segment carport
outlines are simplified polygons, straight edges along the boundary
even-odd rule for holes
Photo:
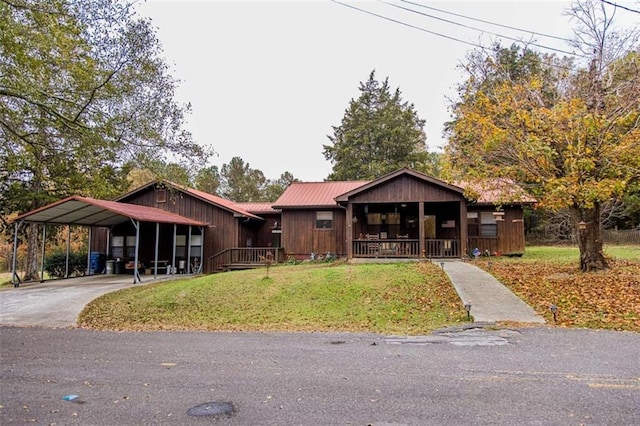
[[[153,270],[154,278],[157,278],[158,270],[159,224],[168,224],[173,225],[173,250],[170,273],[176,273],[176,230],[179,225],[188,227],[188,250],[191,246],[192,232],[193,227],[199,230],[201,237],[207,224],[153,207],[76,196],[72,196],[51,204],[21,215],[14,219],[14,237],[13,248],[12,281],[14,287],[18,287],[21,282],[16,272],[18,237],[19,229],[24,223],[41,224],[42,226],[41,281],[44,277],[44,268],[46,233],[46,225],[77,225],[89,227],[89,237],[87,259],[87,272],[91,273],[90,262],[92,233],[93,227],[103,227],[108,229],[107,239],[113,226],[130,221],[135,229],[135,246],[133,264],[133,283],[141,282],[138,268],[139,262],[140,233],[141,223],[150,223],[155,224],[155,258]],[[65,278],[68,277],[70,228],[67,236],[66,259],[66,271]],[[187,273],[202,273],[202,262],[194,269],[188,268]],[[191,254],[187,254],[188,260]]]

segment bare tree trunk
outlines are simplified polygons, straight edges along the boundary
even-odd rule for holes
[[[576,230],[577,241],[580,252],[580,269],[584,272],[596,271],[606,269],[608,265],[603,253],[603,244],[601,235],[600,214],[600,206],[597,202],[594,207],[590,209],[575,207],[572,210],[573,225]]]
[[[27,244],[27,251],[25,263],[24,280],[39,280],[39,276],[38,249],[39,245],[38,236],[38,224],[28,224],[26,228]]]

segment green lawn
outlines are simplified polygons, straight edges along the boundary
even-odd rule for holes
[[[563,263],[579,262],[579,251],[577,246],[527,246],[522,260],[547,261]],[[605,246],[604,251],[605,255],[612,258],[619,259],[636,260],[640,259],[640,246]]]
[[[81,314],[79,321],[81,326],[99,329],[132,330],[188,330],[289,331],[363,331],[387,334],[423,334],[442,327],[465,321],[466,315],[457,294],[440,268],[430,263],[400,263],[352,265],[308,264],[271,267],[267,278],[265,269],[221,273],[192,279],[134,287],[106,295],[90,303]]]

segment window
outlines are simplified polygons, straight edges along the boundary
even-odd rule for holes
[[[497,237],[497,223],[495,218],[492,212],[480,212],[480,236],[485,237]]]
[[[333,211],[320,211],[316,213],[316,229],[333,229]]]
[[[468,234],[471,237],[496,237],[498,236],[496,219],[491,211],[486,212],[467,212]]]
[[[135,257],[136,237],[134,236],[126,236],[126,238],[125,257],[133,259]]]
[[[115,236],[112,238],[111,249],[111,257],[114,258],[118,259],[120,258],[124,258],[124,236]]]

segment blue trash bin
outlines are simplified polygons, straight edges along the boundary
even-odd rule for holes
[[[96,252],[90,252],[90,274],[99,274],[104,272],[105,268],[105,263],[106,257],[104,253]]]

